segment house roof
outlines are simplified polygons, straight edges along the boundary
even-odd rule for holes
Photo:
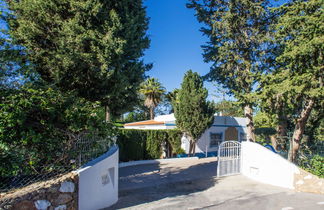
[[[141,121],[137,122],[127,123],[123,125],[125,126],[133,126],[150,125],[164,125],[168,123],[175,123],[175,119],[174,114],[171,114],[167,115],[161,115],[156,117],[152,120]]]
[[[165,124],[165,122],[152,120],[146,120],[148,121],[144,121],[129,123],[123,125],[126,126],[132,126],[147,125],[161,125]]]
[[[124,124],[124,126],[134,126],[153,125],[164,125],[168,126],[169,125],[176,126],[174,114],[170,114],[168,115],[161,115],[156,117],[152,120],[150,120],[135,122]],[[234,127],[245,127],[246,125],[246,118],[239,117],[223,116],[214,115],[214,121],[212,126],[227,127],[231,126]]]

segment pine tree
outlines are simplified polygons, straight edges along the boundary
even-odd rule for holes
[[[203,46],[203,54],[205,61],[213,63],[210,71],[205,77],[211,81],[216,81],[222,84],[240,103],[244,108],[244,115],[248,118],[247,127],[247,133],[250,140],[255,140],[253,118],[253,111],[254,99],[250,96],[253,91],[253,87],[257,80],[258,74],[264,70],[263,62],[259,61],[265,58],[264,49],[264,40],[271,18],[269,18],[267,9],[268,1],[264,0],[259,1],[253,0],[212,0],[208,1],[202,0],[190,0],[191,3],[186,6],[196,9],[196,14],[198,21],[204,23],[204,27],[200,30],[211,40],[207,44]]]
[[[324,73],[324,23],[323,25],[324,15],[323,8],[324,4],[322,0],[310,0],[308,1],[294,1],[293,3],[282,6],[278,9],[284,14],[279,19],[275,26],[275,39],[278,45],[282,47],[282,53],[278,56],[276,60],[280,68],[276,68],[268,75],[264,75],[261,85],[265,105],[269,104],[278,97],[285,102],[282,109],[293,118],[295,126],[292,138],[289,156],[290,161],[296,162],[299,148],[306,126],[308,120],[315,106],[320,106],[320,110],[324,109],[323,103],[324,95],[323,81]]]
[[[149,47],[149,40],[145,33],[148,27],[148,20],[141,0],[52,0],[23,0],[19,1],[7,1],[11,12],[7,18],[10,28],[10,34],[17,45],[25,47],[28,53],[28,59],[43,80],[57,86],[64,91],[74,91],[80,96],[92,101],[101,101],[102,105],[110,107],[116,112],[119,108],[114,104],[129,104],[134,101],[134,97],[121,97],[129,92],[135,93],[139,85],[144,79],[144,73],[150,66],[144,64],[141,58],[145,49]]]
[[[196,143],[201,136],[210,125],[213,121],[213,107],[210,103],[206,101],[208,94],[207,89],[203,87],[203,81],[199,74],[190,70],[185,74],[180,90],[177,91],[176,98],[173,102],[177,127],[189,138],[190,144],[189,154],[195,153],[195,147]]]

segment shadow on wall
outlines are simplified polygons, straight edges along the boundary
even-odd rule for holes
[[[119,170],[120,175],[119,182],[119,199],[118,203],[106,209],[116,209],[125,208],[138,205],[149,202],[160,200],[167,197],[171,197],[191,194],[192,193],[203,191],[217,184],[217,182],[214,178],[217,174],[217,161],[194,165],[184,169],[180,167],[169,167],[163,164],[158,164],[143,165],[121,168]]]

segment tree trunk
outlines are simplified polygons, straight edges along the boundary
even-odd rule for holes
[[[277,135],[271,135],[270,138],[271,143],[274,149],[277,151],[278,149]]]
[[[288,121],[286,116],[281,116],[279,120],[279,123],[277,128],[277,132],[278,136],[285,137],[287,136],[287,129],[288,125],[287,121]]]
[[[110,122],[111,120],[111,115],[110,110],[108,106],[105,106],[105,122]]]
[[[255,136],[254,132],[255,130],[253,120],[253,111],[251,105],[246,105],[244,108],[244,114],[247,119],[247,137],[249,141],[251,141],[255,142]]]
[[[150,119],[153,120],[154,118],[154,108],[152,107],[150,107]]]
[[[298,152],[305,128],[306,124],[314,105],[314,101],[315,100],[311,99],[307,101],[307,103],[303,109],[301,113],[299,118],[297,119],[294,131],[292,138],[291,143],[288,159],[292,162],[296,162],[296,160]]]
[[[192,153],[193,145],[191,140],[189,140],[189,152],[188,157],[190,157]]]
[[[279,118],[279,122],[276,131],[277,131],[276,135],[271,136],[271,142],[275,150],[284,149],[284,148],[285,147],[281,148],[286,142],[287,134],[288,120],[286,116],[282,116]],[[283,138],[284,140],[283,142],[282,140]],[[279,138],[280,140],[278,140]]]

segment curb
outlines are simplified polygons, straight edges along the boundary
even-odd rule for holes
[[[200,158],[196,157],[187,157],[185,158],[174,158],[162,159],[148,160],[132,161],[119,163],[119,168],[127,167],[130,166],[143,165],[147,164],[162,163],[176,162],[186,160],[197,160]]]

